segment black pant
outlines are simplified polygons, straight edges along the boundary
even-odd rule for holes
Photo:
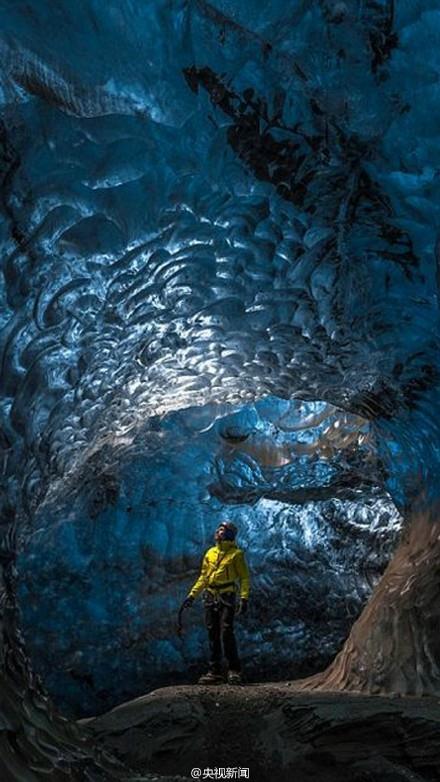
[[[209,645],[210,649],[209,670],[214,673],[220,673],[222,669],[222,643],[224,654],[228,663],[229,670],[241,671],[241,665],[239,660],[234,632],[234,615],[236,596],[234,592],[225,592],[215,595],[205,592],[204,596],[205,614],[205,623],[208,631]]]

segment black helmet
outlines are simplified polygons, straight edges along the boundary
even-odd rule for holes
[[[225,529],[224,540],[234,540],[237,534],[238,530],[235,524],[229,521],[225,521],[220,523],[218,528],[222,527]]]

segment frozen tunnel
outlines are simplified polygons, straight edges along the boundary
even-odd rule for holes
[[[137,435],[135,444],[106,473],[92,468],[81,484],[81,492],[69,491],[51,506],[43,502],[35,518],[33,531],[17,561],[19,602],[22,630],[36,670],[63,713],[77,717],[90,716],[161,685],[192,681],[205,665],[207,643],[199,609],[187,618],[183,641],[176,634],[177,610],[199,569],[201,555],[212,542],[214,528],[225,517],[239,525],[240,547],[245,547],[252,571],[252,621],[242,623],[240,637],[248,678],[273,680],[320,671],[334,657],[388,562],[402,522],[385,488],[385,475],[376,454],[368,422],[343,412],[326,403],[290,402],[271,397],[230,413],[227,405],[206,405],[152,420]]]
[[[254,572],[253,623],[239,625],[246,666],[254,680],[296,677],[310,689],[439,696],[440,684],[438,553],[439,379],[439,285],[438,66],[439,3],[367,1],[302,3],[162,0],[154,4],[1,0],[0,152],[2,277],[0,286],[1,610],[1,770],[6,780],[55,778],[100,780],[128,778],[81,739],[81,728],[65,719],[98,713],[125,699],[196,673],[203,661],[203,639],[194,614],[188,616],[184,641],[174,635],[175,610],[194,576],[216,522],[226,514],[237,523]]]

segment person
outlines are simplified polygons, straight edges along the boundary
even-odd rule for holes
[[[190,607],[199,593],[203,591],[205,615],[205,623],[208,633],[210,657],[207,673],[202,675],[199,680],[199,684],[215,684],[224,682],[222,671],[222,646],[228,666],[227,682],[231,684],[242,684],[242,668],[238,653],[234,630],[234,613],[244,614],[247,610],[250,588],[250,576],[244,553],[235,543],[237,528],[231,521],[222,521],[214,532],[215,545],[207,550],[202,559],[200,574],[182,604],[184,608]],[[237,597],[240,601],[237,607]]]

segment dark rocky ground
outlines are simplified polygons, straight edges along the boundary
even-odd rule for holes
[[[101,716],[83,721],[97,738],[103,749],[108,749],[132,768],[135,774],[152,773],[190,777],[192,767],[204,768],[248,767],[251,782],[281,781],[312,782],[437,782],[440,777],[440,699],[427,697],[390,697],[335,693],[295,692],[295,681],[241,686],[182,686],[162,688],[120,706]]]

